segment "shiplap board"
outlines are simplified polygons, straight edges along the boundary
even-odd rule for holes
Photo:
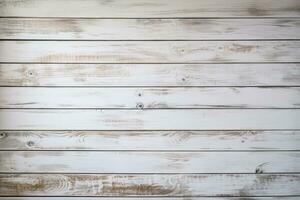
[[[300,172],[300,152],[205,152],[150,152],[98,151],[0,151],[0,172],[3,173],[92,173],[296,173]]]
[[[143,17],[225,17],[298,17],[299,15],[300,4],[298,0],[285,0],[283,3],[282,0],[232,0],[229,2],[226,0],[209,0],[204,1],[194,0],[187,0],[183,1],[177,0],[115,0],[111,1],[101,0],[85,0],[83,4],[81,0],[72,0],[71,2],[67,0],[10,0],[1,0],[0,9],[0,16],[42,17],[96,17],[111,18],[134,17],[140,18]]]
[[[237,88],[233,87],[229,88],[163,88],[47,88],[15,87],[0,87],[0,108],[123,108],[127,109],[138,108],[212,108],[300,108],[300,87],[264,88]]]
[[[300,62],[300,41],[0,41],[0,62],[17,63],[27,62],[34,63],[213,63],[236,62]]]
[[[34,197],[0,197],[0,200],[145,200],[145,198],[141,197],[83,197]],[[251,197],[222,197],[154,197],[152,198],[148,196],[146,200],[251,200]],[[299,200],[300,197],[293,197],[289,196],[291,197],[255,197],[256,200]]]
[[[0,131],[0,150],[156,150],[183,151],[212,150],[275,150],[300,150],[300,131]]]
[[[298,174],[202,174],[161,175],[163,174],[146,175],[120,174],[51,174],[0,174],[0,191],[3,196],[17,196],[21,195],[26,196],[94,196],[271,196],[277,196],[300,195],[299,187],[300,185],[300,175]]]
[[[3,86],[300,86],[300,64],[278,64],[274,63],[272,64],[145,64],[52,64],[0,64],[0,85]]]
[[[0,129],[5,130],[221,130],[277,129],[300,129],[300,109],[209,109],[191,109],[185,110],[179,109],[165,110],[110,110],[92,109],[86,110],[82,109],[78,110],[74,110],[66,109],[62,110],[52,109],[44,109],[40,110],[34,109],[0,109]]]
[[[83,40],[236,40],[259,39],[300,39],[300,20],[295,18],[287,19],[259,19],[255,20],[251,19],[67,19],[23,18],[0,18],[0,39],[28,39],[65,40],[74,40],[78,39]]]

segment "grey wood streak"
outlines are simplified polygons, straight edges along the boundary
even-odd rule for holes
[[[0,172],[3,173],[92,173],[300,173],[300,152],[141,152],[107,151],[103,152],[87,151],[0,151]]]
[[[256,20],[250,19],[47,19],[25,18],[0,18],[0,39],[24,39],[69,40],[74,40],[78,39],[83,40],[232,40],[267,39],[300,39],[300,19],[260,19]]]
[[[99,174],[44,174],[0,174],[0,191],[2,195],[9,196],[42,196],[128,196],[219,196],[275,196],[300,195],[299,189],[300,181],[300,174],[270,174],[266,175],[244,174],[202,174],[164,175],[159,174],[151,175],[136,175],[116,174],[112,175],[108,174],[103,175]]]
[[[300,108],[300,87],[266,88],[210,88],[120,88],[48,88],[0,87],[0,108],[103,108],[136,109],[159,108]]]
[[[277,129],[300,129],[300,109],[209,109],[191,109],[185,110],[181,109],[163,110],[97,110],[73,110],[67,109],[63,110],[41,109],[43,110],[29,109],[0,109],[0,129],[5,130],[238,130]]]
[[[226,0],[207,0],[203,1],[195,0],[176,1],[172,0],[112,0],[114,1],[85,0],[83,5],[82,0],[72,0],[72,2],[65,0],[8,0],[1,0],[0,9],[0,16],[42,17],[99,17],[110,18],[135,17],[139,18],[144,17],[150,18],[161,17],[298,17],[299,15],[300,4],[298,0],[285,0],[284,3],[280,0],[232,0],[229,2]]]
[[[300,86],[300,64],[277,64],[272,64],[146,64],[54,64],[0,64],[0,85],[3,86]]]
[[[300,41],[62,41],[0,41],[0,62],[18,63],[22,62],[39,63],[213,63],[236,62],[300,62]]]
[[[275,131],[0,131],[0,150],[121,150],[153,150],[157,151],[161,150],[170,151],[190,151],[217,150],[221,151],[232,150],[240,151],[247,150],[300,150],[300,131],[280,131]]]

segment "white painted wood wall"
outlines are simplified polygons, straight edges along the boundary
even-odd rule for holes
[[[0,200],[137,200],[141,199],[154,200],[239,200],[243,199],[274,200],[300,200],[300,0],[295,0],[0,0]]]

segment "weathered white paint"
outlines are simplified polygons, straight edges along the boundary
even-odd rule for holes
[[[73,151],[43,151],[39,152],[31,151],[0,151],[0,172],[9,173],[43,173],[47,172],[54,173],[146,173],[296,173],[300,172],[300,152],[121,152],[107,152]]]
[[[52,63],[213,63],[236,62],[300,62],[300,41],[0,41],[0,62],[9,62]]]
[[[300,87],[288,88],[223,88],[54,88],[0,87],[0,108],[300,108]]]
[[[295,18],[289,19],[261,19],[257,20],[249,19],[72,19],[18,18],[0,18],[0,38],[7,39],[30,39],[63,40],[74,40],[78,39],[83,40],[232,40],[236,40],[240,39],[244,40],[255,39],[300,39],[299,33],[300,31],[300,20]]]
[[[299,135],[300,126],[299,91],[300,81],[299,20],[300,0],[184,0],[72,0],[0,0],[0,109],[0,195],[0,199],[20,200],[37,199],[79,199],[93,200],[97,197],[106,197],[101,199],[141,199],[195,199],[226,200],[257,199],[262,200],[299,199],[300,178]],[[136,107],[152,108],[139,111]],[[66,174],[62,173],[85,173],[81,174]]]
[[[48,197],[0,197],[0,200],[84,200],[99,200],[99,197]],[[147,200],[241,200],[241,198],[242,197],[155,197],[151,198],[147,197]],[[297,200],[300,198],[298,197],[255,197],[256,200]],[[141,197],[119,197],[121,198],[115,197],[101,197],[101,200],[142,200],[145,198]],[[247,200],[247,198],[242,198],[242,199]]]
[[[187,0],[183,1],[175,0],[115,0],[111,1],[101,0],[85,0],[83,4],[81,0],[72,0],[71,2],[67,0],[21,0],[2,0],[0,6],[0,16],[42,17],[94,17],[115,18],[130,17],[135,18],[147,17],[145,18],[174,17],[298,17],[300,4],[298,0],[284,0],[284,4],[281,0],[232,0],[229,2],[226,0]]]
[[[221,151],[232,150],[238,151],[249,150],[300,150],[300,131],[280,131],[275,131],[0,131],[0,150],[121,150],[153,150],[157,151],[162,150],[180,151],[185,150],[197,151],[198,150],[217,150]]]
[[[300,181],[300,174],[270,174],[266,175],[244,174],[178,174],[174,175],[158,174],[129,174],[42,174],[0,174],[0,191],[2,195],[14,195],[18,194],[34,196],[115,196],[190,196],[269,196],[277,196],[300,195],[299,189]]]
[[[0,129],[5,130],[213,130],[268,129],[300,129],[300,109],[277,109],[273,110],[263,109],[248,109],[244,110],[238,109],[192,109],[184,110],[180,109],[164,110],[104,110],[98,109],[84,110],[54,110],[44,109],[40,110],[32,109],[0,109]]]
[[[0,64],[0,85],[3,86],[94,86],[300,86],[300,64],[282,64],[274,63],[272,64]]]

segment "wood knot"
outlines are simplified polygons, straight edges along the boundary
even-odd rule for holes
[[[34,76],[34,72],[30,70],[29,72],[28,70],[28,74],[30,77]]]
[[[1,132],[0,135],[0,139],[2,139],[8,136],[7,135],[5,132]]]
[[[256,168],[255,171],[256,174],[262,174],[263,172],[263,170],[259,168]]]
[[[27,144],[27,146],[31,147],[34,146],[34,142],[32,141],[28,141]]]
[[[136,106],[136,108],[141,109],[145,108],[144,107],[144,104],[142,103],[137,103]]]

